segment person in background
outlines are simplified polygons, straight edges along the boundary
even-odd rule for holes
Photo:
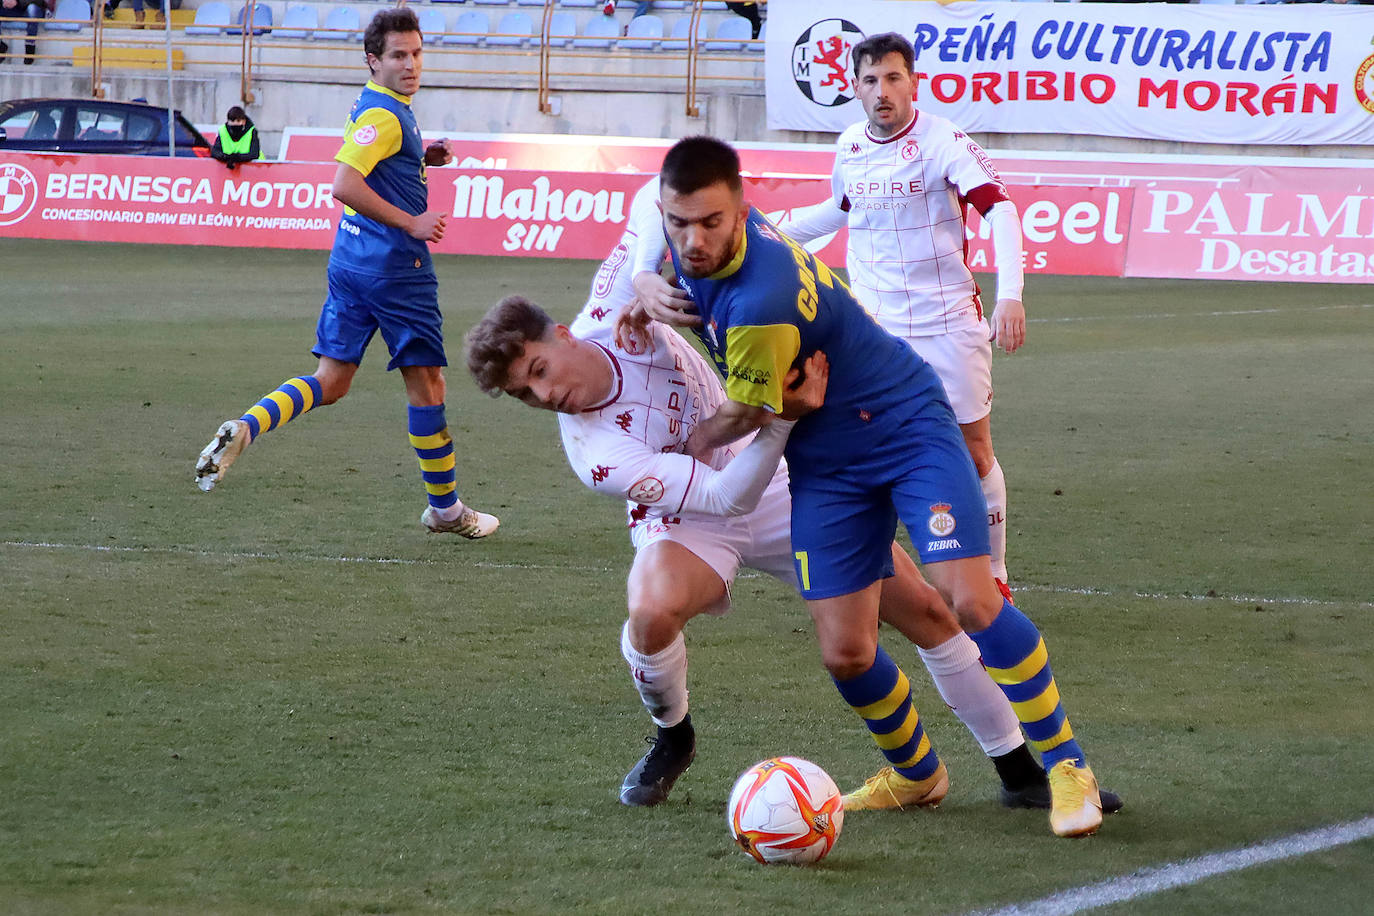
[[[213,158],[223,163],[231,170],[236,169],[240,163],[262,159],[259,140],[255,126],[242,107],[234,106],[227,111],[225,124],[221,125],[212,149]]]
[[[23,62],[25,66],[34,64],[37,51],[36,42],[39,20],[44,19],[51,14],[51,4],[55,4],[55,0],[0,0],[0,17],[31,20],[26,23],[26,35]],[[8,57],[8,44],[0,39],[0,63]]]

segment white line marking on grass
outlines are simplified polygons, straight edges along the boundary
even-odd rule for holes
[[[212,551],[178,547],[140,547],[72,544],[48,542],[5,541],[3,545],[8,547],[106,553],[163,554],[212,559],[235,559],[320,562],[344,564],[359,564],[419,566],[450,565],[452,561],[446,559],[345,556],[260,552]],[[479,568],[594,572],[615,571],[613,566],[587,566],[516,563],[498,563],[487,561],[469,561],[462,564]]]
[[[1374,816],[1362,820],[1325,827],[1226,852],[1211,854],[1167,865],[1146,868],[1125,876],[1060,892],[1040,899],[993,910],[979,911],[980,916],[1063,916],[1131,900],[1174,888],[1196,884],[1209,878],[1277,861],[1309,854],[1374,837]]]
[[[214,551],[180,547],[91,545],[50,542],[4,541],[2,546],[26,549],[64,550],[103,553],[161,554],[212,559],[234,559],[412,566],[450,565],[458,563],[479,568],[538,571],[609,572],[621,570],[621,566],[599,565],[565,565],[513,562],[469,561],[453,558],[409,558],[323,555],[286,553]],[[1322,607],[1352,607],[1374,610],[1374,602],[1343,601],[1302,597],[1283,597],[1221,594],[1155,593],[1072,586],[1054,586],[1012,583],[1015,591],[1069,594],[1103,597],[1129,597],[1151,600],[1168,600],[1223,601],[1242,604],[1285,604]],[[770,578],[766,574],[747,569],[740,570],[738,578]]]
[[[1052,586],[1012,583],[1014,592],[1021,591],[1109,597],[1130,597],[1154,600],[1167,600],[1222,601],[1241,604],[1287,604],[1311,606],[1352,606],[1360,608],[1374,609],[1374,602],[1336,601],[1303,597],[1280,597],[1251,595],[1209,594],[1200,595],[1189,593],[1123,592],[1087,587]]]
[[[1142,313],[1115,315],[1096,315],[1028,318],[1026,323],[1061,323],[1087,321],[1118,320],[1145,320],[1208,317],[1225,317],[1254,315],[1277,314],[1295,311],[1305,312],[1335,310],[1369,309],[1374,308],[1374,303],[1335,305],[1296,309],[1278,308],[1200,312],[1194,313]]]

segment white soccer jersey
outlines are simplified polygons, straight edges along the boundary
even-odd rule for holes
[[[699,462],[681,452],[696,424],[715,413],[726,398],[715,369],[680,335],[658,322],[648,325],[654,348],[636,356],[616,347],[613,337],[614,309],[628,297],[613,302],[594,296],[570,327],[574,336],[599,344],[615,371],[615,384],[608,402],[575,415],[558,414],[565,452],[577,476],[592,489],[627,499],[630,527],[649,519],[683,516],[715,518],[692,510],[692,490],[702,471]],[[711,469],[720,470],[748,443],[747,439],[714,451],[706,460]],[[622,267],[626,258],[619,245],[597,273],[598,283],[605,273],[614,285],[617,259]]]
[[[631,279],[640,270],[657,270],[666,252],[666,246],[658,203],[659,195],[659,180],[656,176],[638,190],[632,200],[626,227],[617,245],[597,270],[592,283],[589,299],[583,311],[599,321],[613,313],[635,297]]]
[[[852,289],[859,300],[885,329],[900,337],[932,336],[977,324],[983,319],[977,286],[967,265],[963,197],[975,188],[990,184],[1003,187],[996,169],[979,145],[944,118],[917,110],[909,126],[888,138],[876,139],[869,134],[867,121],[851,126],[840,135],[832,175],[832,190],[836,203],[848,210],[849,235],[847,265]]]

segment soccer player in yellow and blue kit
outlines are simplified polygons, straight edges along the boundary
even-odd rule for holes
[[[1039,630],[999,590],[991,572],[985,505],[977,476],[939,379],[917,354],[870,319],[841,280],[744,202],[737,153],[713,137],[691,137],[671,148],[661,170],[661,209],[679,282],[694,301],[702,322],[700,334],[726,380],[727,402],[694,430],[686,449],[694,457],[766,425],[780,408],[784,375],[818,349],[832,365],[825,406],[797,422],[786,449],[793,503],[791,536],[800,584],[816,626],[824,662],[844,698],[863,719],[891,765],[844,799],[847,811],[929,804],[944,794],[948,776],[923,731],[906,677],[877,643],[880,580],[893,575],[890,547],[898,517],[907,527],[927,574],[977,645],[990,674],[1004,691],[1050,775],[1052,829],[1061,836],[1086,836],[1099,828],[1102,816],[1098,786],[1068,723]]]
[[[415,12],[401,7],[378,12],[365,31],[364,48],[371,75],[349,115],[332,190],[344,207],[328,266],[328,294],[321,311],[313,354],[320,359],[315,374],[289,379],[238,418],[224,422],[197,460],[196,475],[202,490],[211,490],[246,446],[262,434],[318,406],[334,403],[346,394],[372,336],[380,330],[391,356],[387,369],[399,369],[407,387],[409,437],[418,457],[429,503],[420,520],[427,529],[480,539],[497,529],[498,519],[465,506],[457,496],[454,447],[445,419],[445,355],[435,273],[427,244],[442,239],[447,213],[428,210],[426,164],[444,164],[452,158],[442,143],[425,150],[409,102],[419,87],[422,65],[422,37]]]

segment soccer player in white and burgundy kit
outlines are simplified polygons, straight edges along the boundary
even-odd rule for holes
[[[595,491],[627,501],[628,529],[637,554],[628,580],[628,616],[620,643],[638,694],[659,729],[654,747],[625,777],[619,800],[634,807],[660,803],[692,760],[696,743],[688,709],[686,645],[682,630],[686,621],[700,613],[722,613],[729,608],[729,587],[741,565],[751,566],[797,588],[789,526],[791,507],[786,466],[779,461],[790,423],[774,421],[751,440],[736,442],[698,461],[681,452],[695,426],[727,400],[715,369],[681,337],[658,323],[643,329],[637,347],[620,347],[615,338],[616,315],[635,296],[629,283],[635,271],[657,267],[666,247],[657,206],[657,178],[636,194],[625,234],[596,274],[588,302],[570,327],[557,326],[540,308],[516,296],[499,303],[467,336],[467,367],[484,391],[509,393],[533,406],[557,411],[565,452],[578,478]],[[907,555],[893,545],[895,576],[884,584],[880,616],[916,644],[941,695],[990,755],[1025,756],[1036,772],[1010,705],[982,668],[977,649]]]
[[[1022,240],[1018,214],[993,164],[978,144],[946,119],[913,108],[913,49],[902,35],[887,33],[869,37],[853,48],[858,95],[869,117],[840,134],[832,174],[832,200],[796,211],[778,227],[802,243],[848,226],[847,266],[852,293],[884,329],[906,340],[940,377],[977,470],[987,504],[994,575],[1006,593],[1006,484],[992,447],[989,417],[993,395],[991,376],[991,337],[1010,354],[1024,342]],[[989,327],[977,284],[966,262],[965,209],[972,205],[991,226],[997,272],[997,304]]]

